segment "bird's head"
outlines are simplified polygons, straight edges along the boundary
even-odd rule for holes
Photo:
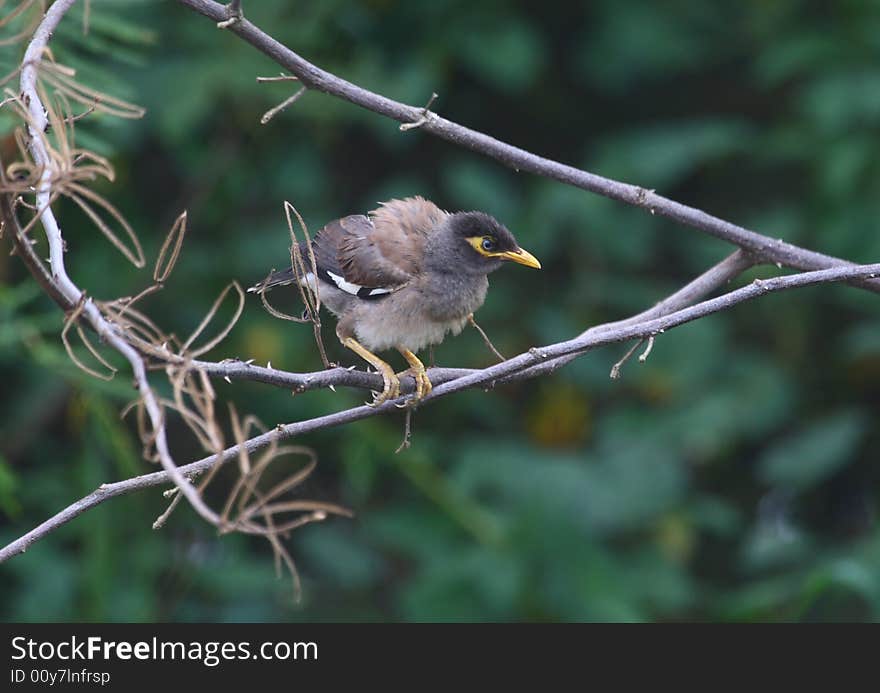
[[[492,216],[477,211],[452,213],[444,222],[444,226],[436,236],[437,245],[436,252],[442,261],[462,272],[486,274],[500,267],[504,261],[510,261],[537,269],[541,268],[540,262],[531,254],[520,247],[512,233]]]

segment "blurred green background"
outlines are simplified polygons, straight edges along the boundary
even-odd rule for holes
[[[270,550],[262,540],[217,534],[182,506],[160,532],[149,527],[166,503],[157,490],[118,498],[82,516],[0,568],[0,619],[22,621],[77,620],[877,620],[880,616],[880,470],[875,420],[880,388],[880,335],[876,295],[830,285],[768,297],[664,334],[643,366],[632,359],[617,382],[607,376],[628,345],[604,348],[539,381],[442,399],[415,414],[413,447],[395,455],[403,430],[402,415],[379,418],[302,437],[321,459],[302,496],[343,503],[357,515],[300,529],[288,543],[303,578],[303,600],[294,604],[289,579],[276,579]],[[302,55],[356,83],[416,106],[438,91],[438,113],[526,149],[645,187],[775,237],[866,263],[880,258],[880,4],[872,0],[838,2],[572,2],[264,0],[245,3],[245,15]],[[77,123],[78,142],[113,159],[117,183],[98,186],[137,228],[151,263],[174,217],[186,207],[191,225],[182,256],[165,290],[143,306],[169,330],[186,336],[230,279],[249,285],[288,257],[282,200],[294,202],[312,229],[337,216],[372,209],[377,201],[421,193],[449,209],[483,209],[503,220],[544,264],[542,273],[509,267],[498,273],[478,319],[504,354],[570,337],[588,326],[645,309],[731,251],[729,247],[687,228],[575,189],[523,174],[320,93],[311,93],[263,127],[259,115],[291,94],[292,84],[257,84],[254,76],[278,74],[279,68],[243,42],[172,1],[158,3],[93,0],[87,37],[79,9],[64,21],[52,46],[59,61],[78,67],[81,81],[147,107],[141,122],[94,116]],[[124,372],[109,384],[92,380],[73,367],[60,345],[61,314],[39,290],[4,241],[0,241],[0,537],[4,544],[102,483],[149,471],[128,421],[118,417],[133,391]],[[212,358],[239,356],[293,371],[321,367],[308,328],[272,319],[251,296],[242,319]],[[149,282],[148,271],[135,272],[70,205],[60,204],[71,275],[92,296],[133,294]],[[217,393],[271,426],[360,404],[363,392],[320,392],[297,397],[262,385],[219,383]],[[481,366],[493,362],[477,333],[469,330],[435,350],[438,365]],[[201,456],[185,428],[174,423],[171,438],[179,461]],[[331,358],[356,363],[337,346],[330,318],[324,328]],[[12,70],[22,49],[5,47],[1,67]],[[2,115],[3,148],[9,159],[11,118]],[[234,477],[228,473],[216,482],[215,504]]]

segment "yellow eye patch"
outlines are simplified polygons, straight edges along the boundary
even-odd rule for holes
[[[497,242],[492,236],[474,236],[466,239],[469,244],[480,254],[486,257],[494,257],[498,255],[496,251],[497,247]]]
[[[531,268],[540,269],[541,265],[537,259],[527,251],[517,246],[514,250],[500,251],[497,250],[497,242],[495,238],[491,236],[474,236],[466,239],[476,252],[485,257],[511,261]]]

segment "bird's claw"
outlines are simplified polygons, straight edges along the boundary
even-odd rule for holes
[[[383,404],[387,401],[399,398],[400,394],[400,384],[397,375],[389,369],[390,372],[382,372],[384,385],[382,392],[373,392],[373,402],[366,402],[370,406],[377,407]]]
[[[403,372],[399,375],[408,375],[413,377],[415,384],[415,391],[412,397],[408,398],[403,406],[408,408],[417,406],[425,396],[432,392],[433,386],[424,368],[412,367]]]
[[[424,368],[413,374],[416,381],[416,399],[420,400],[432,392],[433,386]]]

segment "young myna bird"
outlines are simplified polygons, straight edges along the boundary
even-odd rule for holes
[[[447,333],[459,334],[471,315],[484,303],[488,287],[487,275],[508,260],[533,268],[542,267],[535,257],[520,247],[509,230],[490,215],[480,212],[447,213],[421,196],[385,202],[367,215],[352,215],[330,222],[317,233],[311,243],[317,270],[298,277],[292,268],[274,273],[248,291],[261,292],[299,280],[314,290],[316,286],[322,303],[338,318],[336,333],[342,343],[378,370],[383,375],[384,389],[374,399],[374,405],[399,397],[399,380],[392,367],[373,353],[395,347],[407,361],[416,384],[415,404],[432,389],[425,367],[414,352],[443,341]],[[300,247],[306,266],[310,266],[308,248]]]

